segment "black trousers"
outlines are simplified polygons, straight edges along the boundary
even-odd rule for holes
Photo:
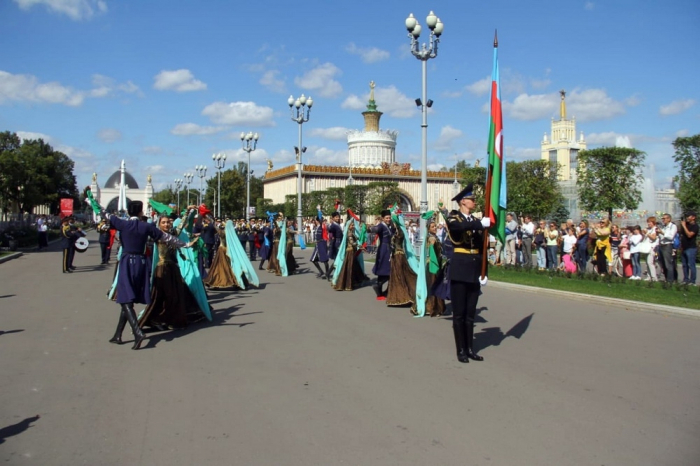
[[[476,311],[480,290],[480,283],[468,283],[456,281],[450,281],[451,292],[453,319],[453,327],[465,328],[471,330],[475,321]]]
[[[248,241],[249,245],[249,256],[251,261],[255,261],[257,254],[257,249],[255,246],[255,242],[254,240],[250,240]]]
[[[62,268],[63,272],[68,271],[73,265],[73,259],[75,252],[75,248],[71,245],[70,247],[63,249],[63,255]]]
[[[101,260],[103,264],[108,262],[110,258],[110,255],[111,249],[109,249],[109,243],[100,243],[101,253],[102,260],[101,258]]]
[[[206,268],[210,268],[214,257],[215,251],[215,243],[205,243],[205,246],[207,251]]]

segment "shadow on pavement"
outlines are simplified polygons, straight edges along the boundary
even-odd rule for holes
[[[491,346],[498,346],[508,337],[513,337],[520,340],[527,330],[534,315],[534,313],[522,319],[504,334],[499,327],[482,328],[480,332],[474,335],[474,348],[477,352]]]
[[[35,416],[25,419],[16,424],[5,427],[0,430],[0,444],[4,443],[7,438],[18,435],[33,426],[29,425],[37,420],[41,417],[39,415],[35,415]]]
[[[13,297],[17,295],[11,294],[7,294],[9,295],[0,295],[0,299],[5,298]]]
[[[0,330],[0,336],[2,335],[14,333],[19,333],[24,331],[24,329],[18,329],[14,330],[4,331]]]

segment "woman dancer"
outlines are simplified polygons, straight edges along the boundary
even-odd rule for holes
[[[219,247],[212,262],[208,277],[204,280],[204,284],[211,289],[222,289],[234,287],[240,287],[234,275],[230,259],[227,253],[227,240],[225,227],[225,223],[220,223],[217,228],[217,234],[220,240]]]
[[[201,311],[193,295],[183,280],[177,260],[177,249],[169,244],[162,241],[155,242],[154,259],[155,269],[152,275],[151,295],[151,302],[139,318],[139,327],[151,326],[160,330],[185,328],[188,323],[188,315],[201,315]],[[160,216],[158,220],[158,228],[163,232],[178,236],[180,231],[173,232],[173,220],[167,216]]]
[[[298,267],[295,259],[293,255],[294,240],[297,233],[293,228],[293,219],[289,218],[287,219],[286,232],[285,255],[287,270],[287,274],[290,275],[294,274]],[[304,233],[300,232],[299,234],[301,235]]]
[[[416,289],[418,262],[416,257],[409,242],[404,220],[402,215],[392,214],[392,221],[396,227],[396,232],[392,239],[393,250],[390,262],[390,273],[388,285],[386,302],[387,306],[400,306],[414,303],[416,294]]]
[[[436,279],[437,274],[442,267],[442,244],[439,240],[437,234],[437,225],[434,217],[430,217],[427,221],[427,228],[428,232],[427,239],[427,250],[425,253],[426,267],[426,275],[427,289],[428,293],[426,303],[425,310],[431,317],[442,316],[445,310],[445,301],[435,295],[430,291]]]
[[[273,237],[271,253],[270,253],[267,271],[273,273],[277,276],[281,276],[282,274],[280,263],[278,257],[280,242],[282,230],[277,220],[272,219],[272,224],[273,225],[272,232],[272,237]]]
[[[365,278],[365,274],[361,267],[357,257],[358,247],[358,237],[356,233],[356,220],[353,218],[349,218],[346,223],[345,229],[339,252],[336,261],[336,267],[332,281],[332,285],[335,290],[342,291],[350,291],[361,286]]]

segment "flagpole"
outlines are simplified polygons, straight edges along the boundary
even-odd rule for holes
[[[488,157],[489,163],[487,163],[487,174],[485,195],[484,208],[484,215],[491,217],[491,212],[492,208],[491,203],[491,199],[493,175],[493,167],[491,161],[491,157]],[[488,261],[488,249],[490,242],[490,228],[485,230],[483,245],[482,258],[481,279],[483,280],[486,276],[486,272]],[[494,47],[496,50],[498,46],[497,31],[495,31],[494,40]],[[491,103],[493,100],[493,96],[491,96]],[[489,146],[490,148],[491,141],[489,141]],[[489,117],[492,118],[493,114]]]

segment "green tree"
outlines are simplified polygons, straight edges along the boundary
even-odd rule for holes
[[[3,132],[0,136],[0,196],[6,209],[10,208],[19,212],[30,212],[38,205],[49,204],[52,211],[57,211],[60,198],[71,198],[75,201],[79,201],[74,172],[74,162],[67,156],[61,152],[55,150],[41,139],[20,141],[15,133]]]
[[[485,191],[486,167],[473,167],[465,163],[463,168],[459,173],[461,179],[458,179],[462,189],[472,182],[475,196],[475,203],[477,206],[477,210],[486,208],[484,202]],[[443,200],[446,205],[450,205],[447,200]],[[458,162],[458,168],[460,165]]]
[[[366,213],[367,205],[367,199],[370,188],[366,185],[353,184],[345,187],[345,191],[344,196],[347,209],[352,209],[354,213],[360,216],[364,215]]]
[[[228,217],[236,219],[245,217],[246,193],[245,164],[244,165],[243,173],[237,168],[228,169],[221,172],[221,213],[222,217]],[[218,191],[218,175],[207,180],[207,187],[204,200],[208,207],[214,212],[214,208],[216,204],[215,197]],[[251,190],[251,204],[254,198]]]
[[[554,206],[553,210],[546,216],[549,220],[554,222],[558,225],[565,222],[569,219],[570,213],[566,207],[563,202],[561,202]]]
[[[632,148],[612,147],[603,147],[598,149],[584,150],[579,153],[577,172],[577,185],[579,192],[579,198],[583,208],[590,211],[601,210],[607,211],[609,218],[612,218],[612,212],[614,208],[622,208],[632,210],[637,208],[642,197],[640,187],[643,181],[642,169],[646,155],[644,152]]]
[[[550,162],[546,160],[528,160],[520,162],[507,162],[507,210],[515,213],[519,216],[529,214],[538,219],[549,213],[557,210],[559,206],[563,206],[563,197],[557,180],[556,173],[552,171]]]
[[[679,200],[684,211],[689,210],[693,210],[697,211],[700,207],[700,134],[688,137],[678,137],[672,143],[675,150],[673,158],[679,172],[674,181],[677,187],[676,196]]]
[[[400,203],[400,193],[397,182],[385,181],[380,181],[378,182],[372,182],[367,185],[368,189],[366,195],[367,209],[365,213],[369,215],[379,215],[382,210],[387,209],[389,205],[395,205]]]
[[[156,201],[167,205],[171,203],[177,204],[177,199],[178,197],[176,192],[171,185],[166,186],[168,187],[154,193],[152,198]]]

